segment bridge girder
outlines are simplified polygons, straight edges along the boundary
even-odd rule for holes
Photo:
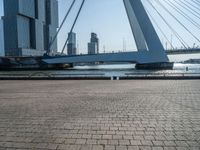
[[[138,52],[129,52],[111,53],[102,54],[88,55],[83,55],[65,56],[58,56],[56,57],[44,58],[43,61],[48,64],[62,64],[79,63],[83,63],[100,62],[120,62],[139,63],[145,63],[147,62],[146,60],[148,59],[148,63],[163,62],[165,61],[160,61],[160,58],[156,57],[149,52],[141,51]]]

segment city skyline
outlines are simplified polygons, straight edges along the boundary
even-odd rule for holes
[[[74,31],[77,35],[77,41],[78,49],[79,53],[87,53],[87,43],[90,39],[90,32],[94,32],[98,34],[100,41],[100,53],[104,52],[104,48],[108,52],[123,50],[136,50],[134,39],[132,33],[125,10],[122,0],[103,0],[101,1],[87,0],[85,4],[75,27]],[[67,23],[65,23],[64,27],[58,37],[58,49],[61,50],[68,33],[73,20],[81,1],[78,1],[75,6],[72,12],[73,12],[69,17]],[[143,1],[145,6],[154,16],[158,21],[162,27],[166,32],[166,36],[173,41],[173,44],[177,47],[181,46],[177,40],[162,22],[156,14],[152,9],[147,2]],[[176,31],[180,33],[189,44],[192,48],[193,43],[196,43],[196,45],[200,45],[200,44],[193,39],[189,36],[186,36],[186,32],[182,29],[178,27],[176,21],[171,21],[172,26],[174,26]],[[68,1],[64,0],[58,0],[59,4],[59,21],[61,22],[72,0]],[[164,46],[170,48],[170,44],[166,45],[166,41],[164,37],[160,34],[157,28],[156,28],[162,42]],[[0,15],[2,15],[2,0],[0,0],[0,8],[1,10]],[[198,31],[192,29],[194,34],[198,34],[198,38],[199,36]],[[160,13],[161,11],[167,18],[167,13],[160,9]],[[170,21],[174,19],[168,17]]]

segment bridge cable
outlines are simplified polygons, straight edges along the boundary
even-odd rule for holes
[[[198,23],[188,15],[179,8],[177,6],[173,5],[173,4],[170,0],[166,1],[168,0],[164,0],[165,2],[166,3],[170,6],[181,15],[187,20],[191,23],[197,28],[200,29],[200,24]]]
[[[193,7],[197,10],[200,11],[200,8],[194,5],[194,3],[190,3],[188,0],[184,0],[184,1]]]
[[[200,15],[200,13],[191,7],[191,4],[189,5],[183,1],[182,2],[186,7],[187,5],[187,8],[191,10],[197,14]]]
[[[174,45],[173,47],[172,43],[167,37],[158,24],[151,14],[150,14],[148,10],[146,9],[147,12],[150,17],[160,31],[165,38],[170,44],[172,48],[173,49],[174,49]]]
[[[64,18],[59,28],[58,29],[58,30],[55,35],[53,39],[49,44],[48,48],[49,52],[53,44],[57,38],[58,35],[66,20],[74,5],[76,0],[73,0],[73,1],[70,6],[65,16],[64,17]]]
[[[79,16],[85,2],[85,0],[83,0],[77,14],[75,19],[71,28],[70,33],[71,34],[73,30]],[[69,35],[68,35],[67,39],[63,47],[61,54],[63,54],[66,46],[69,40]]]
[[[199,15],[196,14],[189,9],[183,5],[181,4],[183,3],[180,3],[175,0],[174,2],[178,4],[180,6],[185,9],[193,15],[199,19],[200,19]]]
[[[181,22],[181,21],[174,16],[162,3],[159,2],[161,1],[156,1],[164,10],[165,8],[165,11],[169,13],[182,27],[187,31],[189,32],[187,33],[190,33],[193,38],[195,38],[199,43],[200,41],[200,39],[197,38],[186,26],[182,23]]]
[[[161,14],[152,3],[151,1],[147,0],[147,1],[151,6],[157,13],[165,23],[170,29],[172,32],[177,38],[182,45],[187,49],[187,47],[188,47],[190,46],[186,44],[186,43],[181,37],[173,28],[165,19]]]
[[[196,0],[192,0],[196,5],[200,6],[200,2]]]

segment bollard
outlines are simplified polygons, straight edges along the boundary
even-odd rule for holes
[[[115,76],[112,76],[111,78],[112,82],[114,80],[119,80],[119,77]]]

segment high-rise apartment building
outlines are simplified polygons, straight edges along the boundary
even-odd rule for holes
[[[91,36],[90,43],[88,43],[88,54],[98,54],[99,52],[99,40],[96,33],[91,33]]]
[[[67,46],[68,55],[76,55],[77,54],[76,41],[76,33],[72,32],[68,33],[69,40]]]
[[[57,31],[58,25],[58,0],[4,0],[4,17],[2,17],[4,26],[4,38],[5,52],[6,56],[40,56],[48,52],[57,52],[57,42],[56,40],[49,50],[49,43],[53,38]]]

